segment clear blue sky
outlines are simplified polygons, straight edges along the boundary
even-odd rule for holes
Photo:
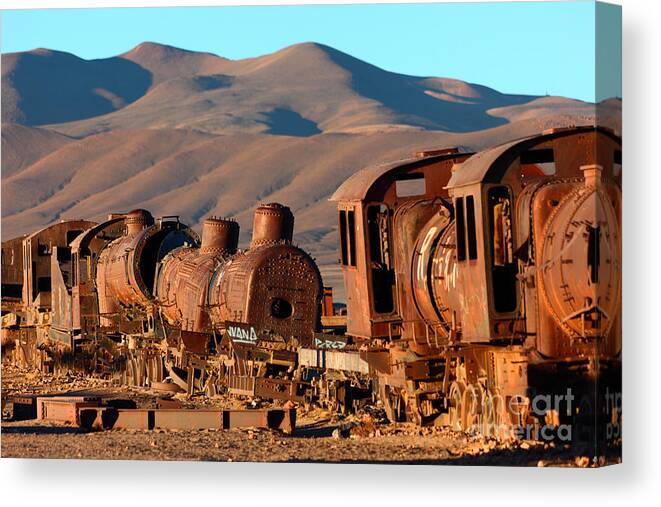
[[[262,55],[299,42],[314,41],[328,45],[388,70],[415,75],[451,77],[489,86],[504,92],[542,95],[546,93],[595,101],[595,4],[590,1],[564,2],[429,4],[221,7],[14,10],[2,12],[2,53],[20,51],[43,47],[70,52],[87,59],[109,57],[125,52],[143,41],[153,41],[192,50],[212,52],[233,59]],[[597,97],[622,96],[618,78],[616,83],[597,87]],[[619,14],[605,10],[611,26],[617,26]],[[617,52],[619,39],[607,36],[612,51]],[[622,61],[620,53],[605,59],[612,63]]]

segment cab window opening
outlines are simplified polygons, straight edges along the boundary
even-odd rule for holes
[[[524,175],[533,176],[535,175],[540,176],[544,175],[549,176],[556,174],[556,165],[554,155],[554,150],[551,148],[543,148],[541,149],[534,149],[521,153],[519,161],[522,166],[529,166],[528,169],[523,171]],[[538,172],[542,174],[535,174]]]
[[[474,200],[473,196],[466,196],[466,221],[467,229],[468,251],[468,256],[469,260],[473,260],[477,259],[477,241],[476,232],[475,211]]]
[[[456,241],[457,257],[458,261],[464,261],[466,258],[465,231],[464,206],[463,197],[458,197],[455,202],[456,214]]]
[[[346,218],[346,210],[340,210],[339,213],[340,242],[341,246],[341,264],[346,266],[348,263],[348,250],[347,241]]]
[[[367,224],[372,282],[372,290],[375,313],[391,313],[394,309],[395,276],[391,264],[391,246],[389,222],[389,208],[383,204],[369,206],[367,210]]]
[[[347,212],[347,226],[349,239],[348,243],[349,251],[349,265],[355,268],[356,264],[355,235],[355,213],[352,209]]]
[[[509,191],[507,187],[493,187],[488,190],[488,209],[490,226],[492,266],[491,270],[492,274],[493,297],[495,310],[500,313],[507,313],[515,311],[517,306],[517,277],[518,268],[515,262],[513,254],[511,207],[511,200]]]
[[[66,232],[66,244],[69,245],[75,239],[84,231],[81,230],[71,230]]]
[[[395,182],[395,193],[398,198],[424,195],[426,192],[426,184],[424,174],[408,174],[399,176]]]

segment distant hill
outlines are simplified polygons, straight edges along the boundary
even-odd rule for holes
[[[46,125],[59,132],[76,137],[117,129],[186,128],[213,133],[262,133],[280,135],[307,136],[319,133],[380,131],[398,129],[416,129],[464,132],[487,129],[528,117],[536,112],[587,115],[593,105],[571,99],[503,94],[486,87],[446,78],[409,76],[386,71],[329,47],[313,43],[298,44],[262,57],[233,61],[211,54],[188,51],[152,43],[144,43],[117,57],[87,61],[67,53],[42,49],[2,56],[3,121],[35,126]]]
[[[45,156],[73,140],[68,137],[47,129],[35,128],[14,124],[3,124],[1,131],[2,175],[3,180],[15,174]]]
[[[241,225],[244,246],[250,234],[252,211],[261,202],[279,201],[291,206],[296,216],[295,239],[318,258],[326,280],[338,287],[336,220],[334,206],[326,200],[347,177],[368,164],[406,157],[418,149],[461,146],[477,149],[552,127],[600,122],[619,129],[621,102],[615,99],[596,105],[566,98],[507,95],[483,86],[440,77],[415,77],[388,72],[329,47],[311,43],[295,45],[266,56],[234,61],[210,54],[189,51],[146,42],[117,57],[87,61],[70,54],[42,49],[2,56],[2,238],[7,239],[64,218],[102,219],[110,211],[124,211],[137,207],[149,208],[154,214],[176,214],[196,228],[210,214],[236,217]]]

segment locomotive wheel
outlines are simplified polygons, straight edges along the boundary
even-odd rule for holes
[[[158,355],[153,355],[147,359],[146,363],[147,373],[147,379],[149,386],[154,382],[161,382],[163,379],[163,365],[162,358]]]
[[[392,422],[402,422],[406,420],[406,415],[404,401],[398,390],[386,385],[383,387],[382,398],[387,417]]]
[[[482,435],[489,438],[498,438],[498,433],[499,420],[496,404],[496,399],[492,394],[487,392],[483,398],[482,413]]]
[[[451,428],[456,431],[462,431],[465,427],[465,423],[463,409],[464,394],[466,390],[464,382],[455,382],[451,384],[448,397],[449,399],[449,424]]]
[[[404,403],[405,414],[406,420],[414,423],[418,425],[422,425],[423,417],[422,411],[415,394],[404,392],[402,394],[402,400]]]
[[[125,385],[132,386],[136,385],[137,371],[137,367],[133,358],[131,358],[126,361],[125,368]]]
[[[463,406],[464,408],[464,422],[465,420],[464,430],[473,433],[477,433],[481,432],[482,426],[482,405],[484,397],[483,389],[478,385],[470,384],[464,392]]]

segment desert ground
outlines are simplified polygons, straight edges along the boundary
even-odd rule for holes
[[[85,431],[75,426],[60,423],[37,421],[3,421],[0,437],[2,458],[90,459],[144,460],[316,462],[405,464],[590,467],[595,465],[584,449],[533,441],[502,443],[437,427],[420,428],[408,423],[391,424],[386,421],[378,407],[371,407],[360,413],[343,417],[317,408],[297,407],[297,428],[292,434],[252,428],[190,431],[164,430],[125,430]],[[73,374],[56,377],[3,365],[2,374],[2,395],[64,393],[82,393],[135,400],[139,407],[154,407],[163,394],[147,389],[111,386],[107,381],[84,378]],[[202,396],[173,395],[186,407],[204,407],[233,408],[254,406],[254,403],[223,396],[212,399]],[[615,463],[619,458],[611,457],[598,464]]]

